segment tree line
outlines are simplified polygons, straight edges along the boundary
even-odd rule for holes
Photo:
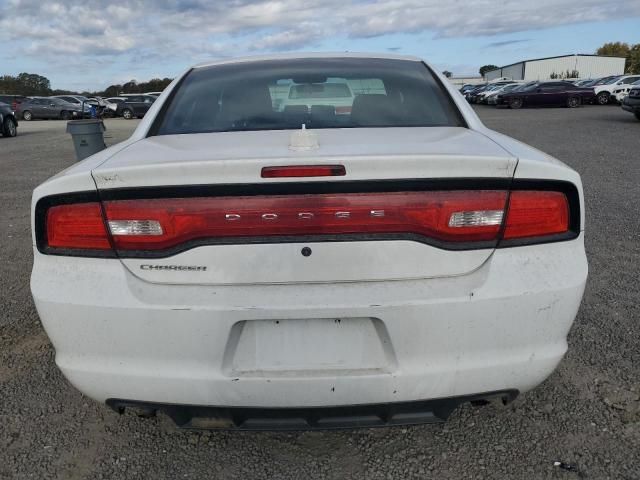
[[[139,82],[132,80],[123,84],[117,84],[111,85],[102,91],[85,91],[81,92],[66,90],[52,89],[49,79],[41,75],[23,72],[16,76],[6,75],[0,76],[0,93],[30,96],[44,96],[68,94],[81,94],[87,96],[95,96],[110,97],[122,94],[141,93],[155,91],[161,91],[169,85],[173,79],[169,78],[155,78],[145,82]],[[596,50],[596,54],[601,55],[625,57],[625,74],[640,74],[640,44],[630,44],[623,42],[608,42]],[[491,64],[480,66],[479,73],[483,78],[486,73],[500,67]],[[442,73],[449,78],[452,74],[448,70]]]
[[[69,94],[79,94],[87,96],[95,96],[110,97],[122,94],[152,92],[161,91],[169,85],[173,79],[169,78],[155,78],[145,82],[139,82],[132,80],[123,84],[119,84],[111,85],[102,91],[76,91],[56,89],[52,89],[49,79],[41,75],[23,72],[16,76],[6,75],[0,76],[0,94],[35,96],[45,96]]]

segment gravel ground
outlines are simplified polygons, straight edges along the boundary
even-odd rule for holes
[[[200,433],[177,430],[167,418],[142,419],[130,414],[120,416],[83,396],[66,382],[54,365],[54,352],[38,319],[28,290],[32,257],[29,218],[30,194],[36,185],[73,162],[72,146],[63,121],[22,122],[16,139],[0,138],[0,265],[0,469],[0,478],[26,479],[251,478],[502,478],[525,479],[548,478],[640,479],[640,370],[639,325],[640,225],[636,213],[640,200],[640,174],[638,154],[640,123],[617,107],[585,107],[577,109],[501,110],[480,106],[477,111],[489,126],[535,146],[565,161],[583,175],[587,205],[587,248],[590,264],[590,276],[583,304],[569,337],[570,349],[557,371],[542,385],[507,407],[461,407],[446,424],[333,432],[271,433],[224,432]],[[108,120],[109,145],[128,137],[137,121]]]

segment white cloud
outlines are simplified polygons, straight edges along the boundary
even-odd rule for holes
[[[35,55],[64,54],[118,54],[140,48],[155,48],[165,53],[167,43],[207,43],[213,36],[224,37],[254,36],[263,40],[257,43],[254,38],[234,43],[244,50],[276,50],[306,46],[326,36],[343,35],[355,38],[397,33],[429,31],[440,37],[491,35],[543,28],[564,24],[620,18],[640,15],[640,1],[622,2],[611,0],[540,0],[536,2],[479,0],[461,1],[422,0],[354,1],[325,0],[321,2],[306,2],[298,0],[279,0],[257,1],[233,0],[210,2],[202,0],[114,0],[106,6],[101,0],[70,0],[63,2],[42,2],[38,0],[12,0],[0,8],[0,33],[6,40],[29,39],[28,52]]]
[[[287,0],[111,0],[51,0],[0,0],[0,45],[13,45],[10,52],[44,62],[69,61],[90,66],[99,58],[131,63],[161,65],[175,59],[186,65],[214,57],[237,56],[248,52],[299,49],[319,45],[323,40],[337,37],[368,38],[390,34],[426,32],[436,37],[491,36],[574,23],[640,17],[640,2],[612,0],[503,0],[499,2],[492,0],[335,0],[313,1]]]

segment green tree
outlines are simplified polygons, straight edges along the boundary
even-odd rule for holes
[[[609,56],[627,57],[630,49],[629,45],[627,43],[619,42],[609,42],[604,44],[604,45],[597,49],[596,54],[600,55]]]
[[[11,94],[20,94],[17,81],[16,77],[9,75],[0,76],[0,93]]]
[[[636,44],[631,47],[627,56],[626,65],[626,72],[630,74],[640,74],[640,44]]]
[[[640,44],[630,45],[623,42],[610,42],[605,44],[596,51],[597,54],[602,55],[608,55],[612,56],[625,57],[625,73],[640,73]]]
[[[484,77],[487,72],[500,68],[497,66],[492,64],[488,64],[481,67],[480,67],[479,71],[480,75]]]
[[[50,94],[51,90],[50,85],[50,81],[45,77],[40,75],[23,72],[17,76],[17,80],[22,90],[21,94],[28,95],[41,95],[45,96]]]
[[[447,78],[451,78],[452,74],[453,73],[447,70],[446,70],[441,73]]]
[[[118,84],[114,84],[116,85],[111,85],[104,90],[103,95],[106,97],[114,97],[119,95],[122,90],[122,85]]]
[[[136,80],[131,80],[122,85],[122,91],[121,93],[129,94],[130,93],[140,93],[140,90],[138,84]]]
[[[136,80],[132,80],[122,85],[120,84],[111,85],[102,92],[95,92],[96,95],[107,97],[117,96],[123,93],[138,93],[162,91],[174,80],[171,78],[155,78],[145,82],[137,82]]]
[[[33,95],[50,95],[51,91],[49,78],[39,75],[24,72],[15,77],[8,75],[0,76],[0,92],[10,94]]]

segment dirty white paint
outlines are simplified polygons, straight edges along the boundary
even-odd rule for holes
[[[299,255],[303,244],[201,247],[172,257],[170,264],[205,265],[206,269],[178,271],[140,270],[140,261],[43,255],[35,248],[31,288],[41,320],[56,350],[56,362],[72,384],[97,401],[114,398],[203,405],[276,407],[342,405],[420,400],[507,389],[528,390],[549,376],[567,350],[566,336],[580,304],[587,274],[583,234],[571,241],[504,249],[450,252],[414,242],[336,242],[311,245],[312,256]],[[166,89],[128,141],[96,154],[35,189],[33,205],[42,197],[61,193],[142,186],[297,181],[259,178],[262,166],[331,163],[343,164],[348,174],[339,180],[442,178],[520,178],[565,180],[579,187],[581,210],[585,211],[579,175],[554,158],[484,127],[454,87],[440,77],[470,128],[331,129],[318,132],[318,149],[291,151],[290,132],[237,132],[145,138],[147,130],[176,82]]]

